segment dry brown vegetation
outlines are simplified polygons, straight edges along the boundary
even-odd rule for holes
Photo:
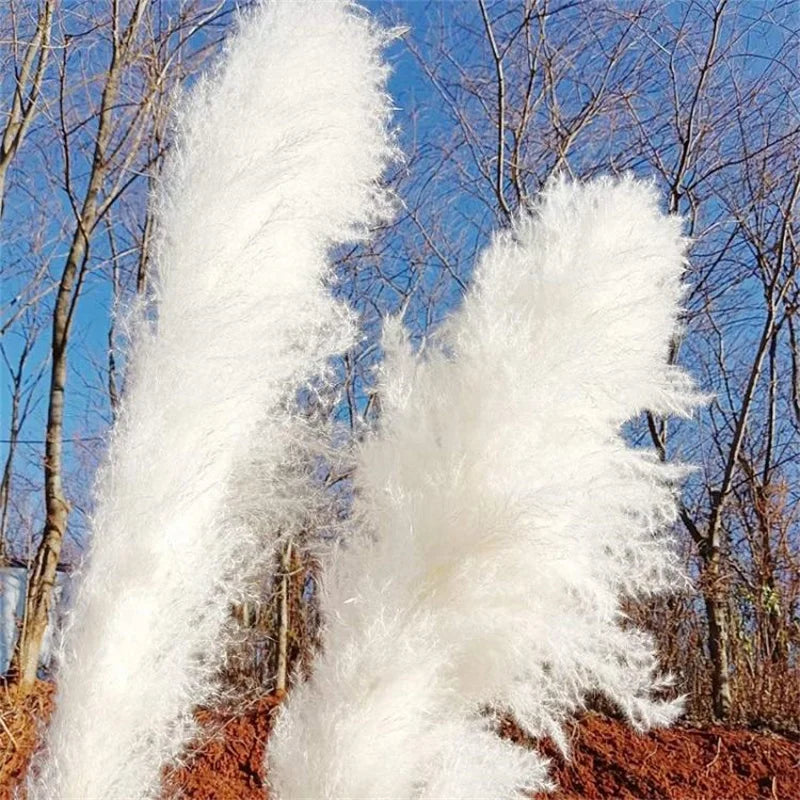
[[[0,800],[12,800],[14,787],[18,784],[25,773],[30,755],[36,744],[39,730],[46,722],[53,708],[54,685],[41,681],[36,683],[29,693],[22,695],[12,687],[0,686]]]

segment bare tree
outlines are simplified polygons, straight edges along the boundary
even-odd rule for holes
[[[30,369],[29,360],[40,331],[40,327],[33,314],[29,313],[21,332],[23,338],[16,359],[12,362],[5,346],[0,342],[0,355],[7,370],[10,382],[10,406],[6,441],[7,451],[0,482],[0,567],[4,564],[10,553],[10,548],[7,536],[14,470],[14,464],[20,432],[35,404],[37,386],[44,372],[45,364],[41,363],[38,368]]]
[[[504,224],[557,172],[584,178],[606,171],[655,176],[671,212],[684,215],[692,244],[683,337],[673,343],[671,358],[688,366],[716,399],[697,427],[646,416],[634,435],[654,446],[662,459],[684,458],[700,464],[701,472],[687,485],[680,517],[704,614],[711,708],[718,719],[744,713],[744,695],[731,688],[743,662],[738,643],[748,632],[750,609],[761,606],[758,625],[770,624],[787,669],[792,609],[783,602],[779,625],[775,610],[790,558],[798,552],[797,437],[797,154],[800,150],[797,81],[791,64],[800,40],[798,20],[790,4],[778,3],[753,16],[730,2],[688,2],[671,10],[658,3],[561,3],[533,0],[517,5],[479,1],[445,9],[427,5],[424,34],[408,36],[407,47],[430,90],[414,92],[421,128],[440,131],[417,157],[415,180],[402,188],[410,213],[398,224],[409,261],[442,271],[456,298],[466,280],[474,247],[495,223]],[[437,282],[423,276],[408,303],[410,324],[425,327],[422,294]],[[745,573],[752,587],[745,615],[730,616]],[[775,491],[781,495],[782,524],[765,520],[775,516]],[[457,192],[470,198],[455,206],[449,199]],[[772,597],[772,612],[765,611],[763,597]]]
[[[101,223],[137,189],[142,176],[147,176],[161,153],[152,149],[155,128],[163,131],[164,101],[181,74],[178,62],[189,49],[188,40],[219,12],[220,4],[194,3],[184,5],[178,14],[168,15],[144,0],[129,4],[110,3],[104,17],[93,19],[91,42],[71,32],[85,21],[73,8],[56,19],[61,57],[54,80],[57,89],[51,101],[54,110],[50,120],[60,149],[61,184],[72,211],[66,256],[55,280],[55,298],[51,313],[50,380],[44,454],[45,525],[29,578],[24,626],[17,643],[11,673],[24,688],[35,680],[41,643],[48,622],[56,571],[67,527],[70,504],[63,484],[64,468],[65,400],[68,377],[69,343],[78,304],[89,274],[97,267],[91,252],[92,247],[103,250]],[[99,261],[111,264],[112,282],[117,281],[121,254],[111,244],[110,258]],[[86,59],[97,58],[95,74],[88,73]],[[104,56],[100,57],[84,49],[91,44]]]
[[[32,120],[39,110],[39,98],[50,51],[50,37],[55,0],[46,0],[40,7],[31,36],[27,41],[22,41],[27,21],[19,18],[21,11],[14,0],[9,0],[8,16],[10,23],[9,61],[4,68],[13,70],[14,78],[12,95],[6,111],[0,149],[0,219],[2,215],[6,176],[12,160],[18,152]]]
[[[685,486],[677,531],[695,589],[649,611],[669,666],[682,674],[696,711],[723,718],[744,717],[755,693],[776,707],[800,648],[798,567],[800,494],[800,336],[798,332],[797,217],[800,138],[796,61],[800,25],[792,3],[781,0],[749,10],[729,0],[691,0],[671,7],[652,0],[631,3],[477,0],[471,3],[385,4],[383,14],[411,25],[400,60],[408,78],[399,89],[406,162],[390,177],[402,202],[397,220],[363,245],[338,254],[333,291],[360,312],[366,337],[338,363],[342,398],[329,409],[357,438],[381,409],[373,388],[373,367],[380,358],[380,322],[386,313],[402,313],[414,340],[422,343],[465,292],[476,255],[494,227],[506,225],[555,174],[584,178],[630,171],[656,179],[669,210],[682,215],[692,238],[683,336],[673,343],[671,358],[690,369],[714,400],[699,420],[681,424],[646,413],[630,433],[665,459],[689,460],[701,468]],[[181,4],[134,2],[55,4],[55,0],[25,17],[13,3],[0,21],[5,31],[24,21],[6,58],[18,78],[4,121],[3,153],[24,154],[7,162],[5,229],[23,238],[3,254],[15,281],[12,301],[0,303],[0,330],[23,342],[25,321],[52,319],[51,370],[45,443],[43,538],[35,562],[27,616],[34,628],[21,637],[17,668],[31,680],[54,571],[66,534],[80,546],[80,508],[90,505],[75,458],[63,448],[84,445],[90,462],[124,390],[124,357],[117,348],[118,331],[111,308],[145,289],[152,227],[145,200],[166,144],[166,101],[175,83],[196,70],[227,29],[226,6],[207,0]],[[22,236],[21,198],[59,192],[68,198],[71,213],[43,204],[35,243]],[[78,302],[89,290],[100,294],[100,336],[91,336],[92,304]],[[41,361],[34,347],[20,371],[27,387]],[[70,410],[97,419],[80,431],[69,428]],[[279,604],[267,615],[272,639],[279,629]],[[292,624],[287,618],[285,660],[291,661]],[[20,350],[7,347],[8,363],[18,372]],[[330,477],[337,489],[347,486],[347,475]],[[27,465],[15,485],[34,480]],[[38,176],[26,183],[22,162]],[[42,454],[31,444],[30,462]]]

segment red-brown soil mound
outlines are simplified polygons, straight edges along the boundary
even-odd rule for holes
[[[619,721],[588,713],[574,728],[572,738],[573,758],[566,765],[549,745],[544,748],[553,760],[553,774],[561,788],[549,800],[758,800],[797,800],[800,796],[800,742],[776,735],[745,730],[676,728],[639,735]],[[189,800],[261,800],[265,799],[263,760],[266,742],[277,699],[268,696],[234,712],[199,711],[205,733],[180,764],[165,775],[165,797]],[[50,713],[52,688],[43,683],[22,706],[15,705],[14,698],[0,688],[0,800],[10,800],[34,743],[37,719]],[[505,732],[512,739],[523,739],[510,725]]]
[[[714,727],[701,730],[677,727],[640,735],[624,724],[595,714],[588,714],[574,727],[572,760],[568,765],[552,749],[546,748],[553,759],[553,775],[561,790],[549,796],[551,800],[697,800],[754,800],[759,797],[774,800],[800,800],[800,743],[775,734]]]
[[[247,706],[234,716],[230,713],[204,711],[198,712],[198,721],[204,726],[201,742],[191,748],[183,764],[169,772],[165,778],[165,797],[186,800],[265,800],[264,753],[273,713],[279,703],[275,697],[269,696]]]

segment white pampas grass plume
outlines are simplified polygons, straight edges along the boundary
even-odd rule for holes
[[[603,692],[639,727],[669,723],[681,704],[659,702],[653,693],[662,686],[650,638],[626,624],[621,599],[667,589],[679,573],[666,529],[675,516],[674,483],[683,470],[660,463],[651,452],[627,447],[620,426],[643,410],[687,414],[698,401],[686,376],[666,362],[678,315],[686,244],[677,218],[662,215],[653,186],[627,179],[578,184],[561,181],[549,185],[540,201],[486,248],[465,303],[421,357],[413,354],[397,320],[387,323],[380,391],[382,414],[380,431],[362,446],[355,479],[357,536],[341,550],[326,590],[324,650],[311,681],[289,698],[270,745],[271,781],[283,800],[305,797],[512,798],[548,784],[543,761],[492,737],[484,709],[510,712],[532,736],[551,736],[567,751],[562,725],[590,692]]]
[[[223,651],[228,605],[242,586],[250,559],[271,556],[257,528],[287,524],[302,498],[287,504],[280,473],[292,459],[300,434],[290,412],[296,387],[324,367],[327,358],[350,345],[353,333],[350,315],[334,303],[324,288],[329,248],[362,235],[391,208],[378,181],[394,150],[387,128],[391,105],[384,91],[387,72],[379,53],[387,37],[357,8],[344,0],[278,0],[257,5],[242,21],[217,69],[199,81],[177,112],[176,140],[156,202],[160,236],[153,255],[158,268],[154,288],[157,323],[140,314],[133,326],[126,397],[97,486],[91,547],[64,640],[56,711],[30,785],[29,798],[119,800],[155,796],[163,764],[179,752],[191,730],[191,709],[210,695],[212,674]]]

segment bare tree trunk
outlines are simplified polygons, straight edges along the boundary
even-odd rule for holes
[[[48,623],[58,563],[69,512],[69,505],[63,493],[62,480],[62,445],[64,410],[64,398],[67,374],[67,346],[71,316],[73,288],[87,252],[88,240],[84,226],[80,224],[74,238],[60,285],[53,316],[51,382],[49,397],[44,466],[45,488],[45,522],[42,540],[36,554],[27,587],[24,626],[19,637],[9,673],[24,691],[35,682],[42,642]],[[94,213],[94,200],[87,197],[87,211]],[[81,221],[88,220],[89,213]]]
[[[19,386],[15,383],[11,403],[11,410],[9,426],[8,453],[6,458],[0,483],[0,567],[6,564],[8,550],[6,535],[13,468],[13,462],[16,450],[19,426]]]
[[[128,52],[146,3],[140,0],[132,15],[128,28],[120,38],[117,32],[99,111],[99,119],[89,180],[60,282],[53,314],[51,356],[51,381],[49,395],[44,468],[45,490],[45,523],[42,539],[35,557],[27,588],[24,626],[19,636],[9,672],[22,691],[27,691],[35,682],[43,638],[48,624],[58,563],[70,508],[62,487],[63,456],[62,449],[65,391],[67,379],[67,348],[72,317],[79,295],[89,249],[90,235],[102,214],[100,196],[109,168],[107,153],[113,130],[112,111],[115,105]]]
[[[13,462],[16,450],[19,426],[20,382],[15,380],[11,402],[11,409],[9,425],[8,451],[0,484],[0,567],[6,563],[7,549],[6,533],[13,467]]]
[[[708,636],[712,685],[712,705],[714,717],[721,721],[729,719],[732,707],[729,646],[730,636],[727,608],[727,592],[721,581],[719,556],[718,552],[708,559],[704,578],[707,583],[704,592],[705,605],[709,632]]]
[[[281,575],[278,641],[276,687],[276,694],[282,696],[286,691],[287,684],[289,631],[291,622],[290,616],[289,589],[292,567],[292,542],[290,538],[285,546],[281,560]]]

